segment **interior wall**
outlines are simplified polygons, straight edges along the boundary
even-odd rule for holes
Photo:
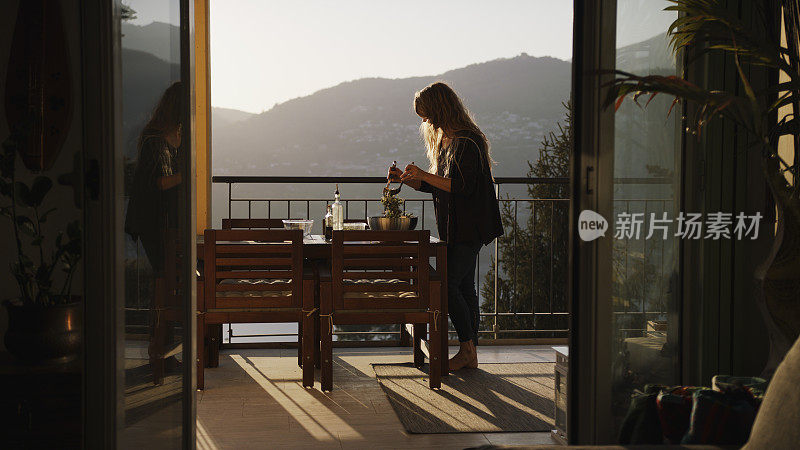
[[[81,218],[81,211],[75,206],[72,187],[60,185],[57,181],[59,175],[73,172],[74,156],[82,151],[81,59],[80,36],[80,2],[76,0],[60,0],[64,27],[67,38],[67,50],[69,55],[72,87],[72,112],[70,128],[63,146],[52,168],[43,173],[53,179],[54,185],[43,204],[44,208],[54,207],[58,208],[48,219],[43,227],[46,231],[45,248],[51,248],[57,231],[64,228],[68,222]],[[18,297],[19,293],[16,283],[9,270],[9,265],[16,257],[16,249],[11,222],[4,217],[0,217],[0,296],[0,300],[12,299]],[[0,89],[4,99],[8,63],[15,25],[19,0],[5,0],[0,3]],[[0,104],[0,141],[4,141],[8,136],[9,132],[3,100]],[[16,172],[20,180],[29,184],[37,174],[31,173],[18,161]],[[83,277],[80,264],[73,278],[73,294],[82,292],[81,281]],[[5,308],[0,308],[0,337],[2,337],[7,329],[7,316]],[[2,338],[0,338],[0,352],[5,350]],[[0,204],[7,203],[3,197]]]

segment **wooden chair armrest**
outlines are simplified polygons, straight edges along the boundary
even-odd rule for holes
[[[431,281],[441,281],[441,276],[439,272],[432,266],[429,265],[429,277]]]

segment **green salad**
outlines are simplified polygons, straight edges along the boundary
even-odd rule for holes
[[[402,207],[404,200],[394,195],[389,194],[388,192],[384,192],[381,199],[381,202],[384,207],[384,217],[391,218],[399,218],[403,215],[402,211]]]

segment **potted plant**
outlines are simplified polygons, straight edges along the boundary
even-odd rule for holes
[[[769,257],[756,271],[757,291],[756,300],[763,314],[770,337],[770,356],[763,375],[769,377],[800,333],[800,183],[800,169],[796,161],[784,160],[778,149],[778,140],[785,136],[793,140],[795,152],[800,151],[800,123],[797,116],[800,106],[800,49],[796,46],[800,31],[800,13],[796,0],[778,0],[770,4],[778,11],[782,11],[788,44],[783,44],[780,35],[767,20],[770,15],[765,11],[752,18],[753,26],[739,19],[717,0],[671,0],[674,5],[665,9],[682,14],[669,27],[672,50],[690,49],[696,54],[720,54],[730,57],[734,62],[742,89],[738,92],[708,90],[675,76],[642,76],[615,70],[615,79],[607,85],[610,89],[605,100],[606,107],[614,105],[618,108],[627,95],[632,94],[635,101],[644,94],[650,100],[660,93],[676,97],[673,106],[681,100],[697,105],[697,113],[692,119],[695,135],[699,135],[703,126],[716,117],[731,121],[754,137],[751,151],[758,151],[761,157],[761,168],[777,208],[777,230]],[[764,66],[781,72],[782,78],[765,89],[754,89],[742,64]],[[791,106],[794,112],[775,120],[785,106]]]
[[[54,184],[48,176],[38,175],[31,184],[27,184],[17,176],[15,167],[21,139],[13,135],[4,142],[0,160],[0,194],[5,201],[0,206],[0,214],[11,221],[16,254],[9,267],[18,287],[18,297],[3,302],[8,312],[9,324],[4,340],[7,350],[21,360],[31,363],[63,362],[76,358],[81,347],[82,319],[81,297],[72,294],[73,277],[81,256],[81,231],[79,221],[72,221],[53,235],[46,234],[45,227],[56,208],[46,207],[44,200]]]
[[[384,208],[383,216],[373,216],[368,218],[370,229],[376,230],[412,230],[416,228],[417,222],[417,217],[410,213],[404,213],[402,207],[405,201],[390,191],[384,190],[381,198],[381,202]]]

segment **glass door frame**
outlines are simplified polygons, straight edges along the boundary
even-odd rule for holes
[[[196,149],[195,138],[197,134],[195,116],[196,110],[195,85],[196,81],[195,72],[195,0],[180,0],[181,34],[180,38],[181,58],[181,78],[184,82],[185,96],[189,103],[185,111],[184,123],[187,127],[185,150],[189,161],[184,161],[188,170],[184,180],[186,187],[183,191],[184,196],[183,200],[188,207],[184,218],[183,229],[187,236],[183,240],[182,253],[187,256],[187,262],[182,265],[184,272],[182,277],[183,283],[182,289],[188,296],[188,304],[184,307],[183,346],[183,409],[183,429],[182,448],[193,450],[196,446],[197,343],[198,335],[197,324],[196,271],[197,256],[196,251],[196,173]]]
[[[120,431],[124,425],[124,415],[119,412],[124,403],[123,336],[125,331],[123,304],[116,299],[119,292],[124,292],[123,267],[123,176],[121,104],[121,51],[120,32],[121,0],[81,3],[81,58],[84,146],[81,171],[84,201],[84,316],[85,320],[84,349],[84,448],[117,448]],[[182,290],[187,293],[184,315],[183,340],[182,449],[195,449],[196,421],[196,309],[195,274],[196,267],[195,224],[195,176],[187,176],[183,199],[189,207],[183,225],[188,232],[182,249],[188,260],[184,267]],[[181,75],[190,104],[186,109],[185,123],[191,131],[183,134],[189,160],[185,162],[190,175],[195,173],[194,134],[194,1],[180,0],[180,21]]]
[[[614,136],[614,108],[603,109],[602,104],[607,91],[603,86],[613,79],[613,74],[603,72],[616,67],[617,0],[599,0],[591,2],[574,0],[575,17],[573,59],[573,100],[575,105],[574,148],[571,164],[570,247],[569,275],[570,301],[570,358],[568,394],[568,439],[570,444],[612,444],[617,442],[611,412],[612,353],[612,265],[610,260],[613,249],[613,185],[615,141]],[[689,326],[683,320],[687,295],[692,296],[683,275],[686,262],[684,243],[679,241],[677,270],[681,280],[681,296],[668,331],[679,335],[677,381],[686,378],[687,342],[685,338]],[[587,209],[593,210],[609,220],[608,236],[589,242],[582,241],[578,235],[577,221],[580,212]],[[686,173],[695,173],[687,165],[685,132],[679,136],[681,160],[680,187],[676,192],[676,200],[682,202],[688,194],[686,183],[695,179]]]
[[[611,293],[611,263],[601,261],[603,255],[612,255],[612,242],[610,236],[587,242],[581,240],[578,235],[577,219],[582,210],[592,210],[605,217],[613,217],[613,172],[614,112],[601,107],[605,90],[601,87],[613,77],[609,74],[601,74],[600,70],[614,67],[617,0],[601,0],[589,2],[574,0],[574,21],[573,56],[574,148],[570,171],[571,184],[569,261],[570,319],[567,433],[569,444],[614,443],[610,415],[600,412],[610,410],[611,353],[609,345],[602,345],[611,342],[611,309],[609,300]]]
[[[122,229],[122,207],[118,200],[122,192],[122,161],[119,156],[121,120],[119,105],[121,78],[119,29],[120,1],[116,0],[103,2],[81,2],[81,58],[84,149],[81,168],[84,203],[84,342],[84,434],[83,447],[88,448],[115,448],[121,418],[117,413],[117,405],[122,401],[123,385],[120,355],[122,350],[117,334],[122,331],[122,312],[114,298],[123,286],[121,265],[118,259],[123,247],[121,234],[113,231]]]

